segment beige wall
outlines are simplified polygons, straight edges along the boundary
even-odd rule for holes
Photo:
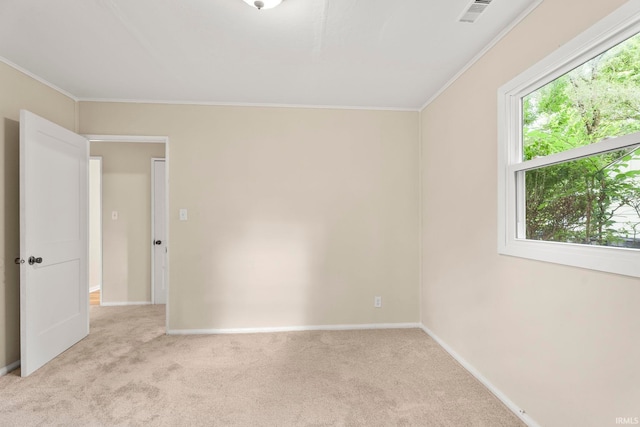
[[[92,156],[102,156],[103,279],[102,294],[102,304],[151,302],[151,159],[165,157],[165,144],[110,142],[92,142],[90,150]],[[112,214],[115,210],[118,214],[117,220],[112,219]]]
[[[307,325],[418,322],[418,113],[377,111],[127,104],[80,102],[81,133],[153,135],[169,136],[170,212],[170,329],[244,328]],[[383,296],[383,309],[374,309],[372,299],[377,295]],[[189,221],[178,221],[179,208],[188,208]]]
[[[19,328],[19,267],[13,263],[19,254],[19,109],[26,109],[73,131],[75,127],[75,101],[47,87],[27,76],[0,62],[0,227],[0,369],[20,359]]]
[[[422,322],[542,426],[615,426],[615,417],[640,417],[640,280],[632,278],[497,255],[497,92],[498,88],[620,5],[624,1],[586,2],[579,0],[547,0],[447,90],[421,113],[423,164],[423,253]]]

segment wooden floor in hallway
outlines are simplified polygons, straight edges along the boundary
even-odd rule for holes
[[[97,291],[92,292],[91,291],[89,295],[90,301],[90,305],[93,306],[99,306],[100,304],[100,290]]]

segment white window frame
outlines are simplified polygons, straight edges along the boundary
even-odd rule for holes
[[[524,239],[524,180],[518,178],[527,170],[640,144],[640,132],[599,142],[541,158],[523,161],[522,126],[522,98],[527,95],[623,41],[640,32],[640,0],[630,0],[617,10],[541,61],[500,88],[498,92],[498,253],[513,256],[632,276],[640,278],[640,250],[634,249],[531,240]]]

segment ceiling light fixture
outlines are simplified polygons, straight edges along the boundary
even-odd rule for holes
[[[245,2],[246,3],[260,10],[261,9],[268,9],[273,8],[279,5],[283,0],[244,0]]]

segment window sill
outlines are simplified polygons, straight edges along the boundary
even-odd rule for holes
[[[640,250],[634,249],[553,242],[536,241],[521,239],[516,239],[500,245],[498,249],[499,254],[577,267],[635,277],[640,277]]]

